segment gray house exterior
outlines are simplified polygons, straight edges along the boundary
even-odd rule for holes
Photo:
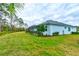
[[[47,31],[43,32],[43,35],[50,35],[50,36],[54,34],[52,33],[59,32],[59,35],[67,34],[71,34],[72,32],[76,32],[77,31],[77,27],[75,26],[70,25],[59,22],[51,20],[49,20],[41,24],[45,24],[43,25],[47,26]],[[28,28],[30,29],[28,30],[33,31],[37,31],[37,26],[39,25],[34,25]]]

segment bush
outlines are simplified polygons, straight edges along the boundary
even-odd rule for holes
[[[6,32],[10,31],[10,27],[8,25],[4,25],[3,27],[3,31],[7,31]]]
[[[53,34],[54,36],[59,35],[59,32],[54,32]]]
[[[72,32],[72,34],[79,34],[79,32]]]
[[[0,36],[4,35],[9,33],[10,32],[2,31],[4,32],[0,32]]]
[[[0,32],[0,36],[4,34],[3,32]]]
[[[23,28],[18,28],[14,26],[13,27],[13,32],[25,31],[25,29]]]
[[[36,32],[38,36],[43,36],[43,33],[41,32]]]

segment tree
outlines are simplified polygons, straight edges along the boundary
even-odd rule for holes
[[[1,31],[4,31],[4,26],[6,26],[7,20],[5,19],[0,19],[2,20],[0,24],[1,25],[0,28],[1,26]]]
[[[24,23],[21,17],[20,19],[19,17],[18,22],[19,27],[21,27],[25,24]]]
[[[4,3],[0,3],[0,31],[3,31],[4,20],[5,21],[7,20],[2,18],[4,18],[5,15],[6,17],[8,15],[8,11],[7,13],[6,8],[8,4]]]
[[[15,18],[14,22],[16,22],[19,27],[20,27],[24,26],[24,22],[22,18],[17,18],[19,17],[15,15]]]
[[[0,33],[2,30],[2,18],[0,16]]]
[[[41,24],[37,26],[37,29],[38,35],[42,35],[42,31],[43,32],[47,30],[47,26],[43,24]]]
[[[2,29],[5,22],[6,24],[7,22],[7,17],[6,17],[7,15],[10,19],[10,27],[11,31],[12,31],[14,19],[15,21],[16,19],[15,20],[16,12],[22,10],[24,5],[25,4],[19,3],[0,3],[0,31],[4,30]]]
[[[10,28],[12,32],[13,26],[13,21],[17,11],[20,11],[18,10],[22,9],[24,4],[16,3],[10,3],[8,7],[8,9],[10,16]]]
[[[2,31],[2,26],[3,28],[4,22],[8,21],[7,20],[7,16],[6,18],[7,15],[10,19],[10,26],[11,32],[13,27],[13,22],[16,15],[16,12],[22,10],[24,5],[25,4],[17,3],[0,3],[0,31]]]

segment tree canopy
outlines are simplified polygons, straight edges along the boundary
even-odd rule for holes
[[[9,22],[10,29],[12,31],[13,26],[15,26],[13,25],[14,21],[18,23],[19,22],[19,24],[23,25],[23,21],[22,18],[18,18],[18,17],[16,13],[17,11],[20,11],[23,10],[24,4],[23,3],[0,3],[0,31],[2,28],[3,27],[3,23],[6,22],[7,18],[9,19],[10,22]],[[16,19],[17,21],[15,21]],[[16,17],[17,16],[17,18]],[[17,19],[18,18],[18,19]]]

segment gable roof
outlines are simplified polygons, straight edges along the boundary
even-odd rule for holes
[[[62,26],[66,26],[77,27],[75,26],[74,26],[66,24],[56,21],[51,20],[47,20],[47,21],[43,23],[47,25],[53,25]]]
[[[69,26],[69,27],[77,27],[77,26],[72,26],[72,25],[65,24],[57,21],[59,21],[47,20],[47,21],[42,23],[42,24],[45,24],[45,25]],[[34,28],[37,27],[38,25],[33,25],[33,26],[31,26],[28,29],[30,28],[31,29],[31,28]],[[39,24],[40,25],[40,24]]]

